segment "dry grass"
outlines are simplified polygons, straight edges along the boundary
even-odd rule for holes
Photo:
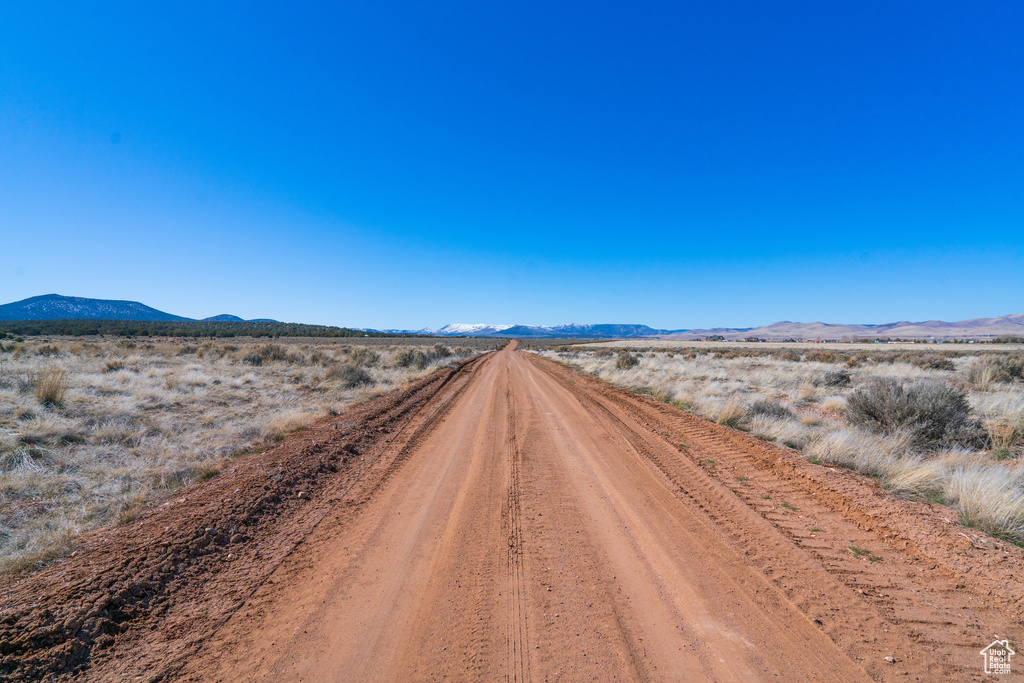
[[[63,405],[68,386],[68,380],[67,373],[61,368],[51,368],[46,370],[40,371],[36,374],[34,394],[36,398],[42,405],[47,406],[59,407]]]
[[[1001,350],[985,355],[971,347],[958,353],[866,351],[861,347],[820,349],[820,345],[782,345],[658,348],[655,343],[615,342],[539,351],[544,355],[578,367],[613,383],[642,391],[712,421],[750,431],[757,436],[798,449],[813,462],[846,467],[877,478],[881,484],[896,494],[946,503],[958,510],[965,524],[1024,543],[1024,384],[1012,368],[1013,356]],[[919,420],[907,420],[905,425],[874,425],[874,430],[852,425],[846,417],[851,413],[850,398],[861,396],[866,388],[900,383],[910,391],[917,387],[939,387],[931,393],[965,395],[968,405],[958,404],[955,418],[982,422],[988,432],[971,432],[986,442],[984,450],[972,450],[979,439],[945,438],[958,430],[935,429],[944,436],[922,440]],[[633,366],[615,361],[627,352],[639,361]],[[949,414],[936,419],[948,427]]]
[[[373,340],[289,340],[271,344],[250,340],[199,342],[192,340],[137,342],[39,339],[0,347],[0,572],[28,567],[67,550],[76,534],[94,527],[131,521],[146,504],[192,482],[215,475],[231,459],[270,444],[320,416],[341,411],[353,403],[387,393],[446,364],[473,355],[478,350],[436,347],[436,340]],[[402,366],[397,360],[411,349],[422,356],[422,363]],[[260,365],[245,361],[255,354]]]

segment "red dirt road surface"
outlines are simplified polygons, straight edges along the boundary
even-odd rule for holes
[[[967,680],[984,678],[980,650],[998,636],[1020,644],[1022,550],[963,529],[939,506],[895,500],[861,477],[808,463],[791,451],[716,425],[514,349],[513,345],[437,374],[405,391],[298,433],[276,449],[239,460],[235,468],[123,528],[97,532],[84,539],[77,554],[32,575],[0,583],[0,673],[6,680],[60,680],[334,681]]]

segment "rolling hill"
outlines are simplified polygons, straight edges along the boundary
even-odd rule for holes
[[[52,320],[110,320],[133,321],[190,321],[195,319],[167,313],[134,301],[97,299],[49,294],[29,298],[0,306],[0,320],[7,321]],[[222,314],[202,320],[207,321],[244,321],[240,317],[227,314]],[[249,322],[276,322],[269,319],[259,319]]]

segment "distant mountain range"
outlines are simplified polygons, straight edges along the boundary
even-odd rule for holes
[[[668,330],[657,330],[644,325],[618,324],[574,324],[550,327],[525,325],[461,324],[449,324],[437,329],[425,328],[418,330],[379,330],[392,333],[446,336],[453,336],[539,338],[617,338],[657,336],[672,333]]]
[[[921,322],[902,321],[882,324],[831,324],[819,322],[805,323],[783,321],[756,328],[732,328],[696,329],[674,332],[664,337],[671,339],[705,338],[710,335],[719,335],[727,339],[743,339],[749,337],[770,340],[800,339],[809,340],[838,340],[858,338],[876,338],[880,337],[908,339],[992,338],[1002,336],[1024,337],[1024,313],[991,318],[978,318],[954,322],[932,320]]]
[[[189,321],[194,319],[167,313],[134,301],[111,300],[95,299],[49,294],[30,298],[0,306],[0,320],[99,320],[152,321]],[[239,317],[227,314],[222,314],[201,320],[205,321],[244,321]],[[269,319],[257,319],[249,322],[277,322]]]
[[[364,331],[449,337],[457,336],[535,338],[628,338],[701,339],[716,337],[731,340],[753,338],[773,341],[792,340],[843,340],[885,338],[915,339],[990,338],[1001,336],[1024,337],[1024,313],[993,318],[979,318],[955,322],[935,321],[913,322],[903,321],[881,324],[832,324],[819,322],[805,323],[785,321],[754,328],[657,329],[637,324],[572,324],[547,326],[472,323],[449,324],[437,329],[427,328],[416,330],[393,329]],[[173,315],[133,301],[91,299],[48,294],[0,306],[0,320],[8,321],[88,319],[93,320],[157,321],[189,321],[194,319]],[[226,313],[201,320],[242,322],[242,318]],[[270,319],[255,319],[248,322],[278,322]]]
[[[965,338],[983,339],[1004,336],[1024,337],[1024,313],[993,318],[980,318],[956,322],[935,321],[915,322],[904,321],[881,324],[833,324],[817,322],[807,323],[784,321],[761,327],[663,330],[635,324],[572,324],[556,326],[469,324],[451,324],[438,329],[404,330],[382,330],[393,333],[458,336],[536,338],[655,338],[684,340],[717,337],[727,340],[760,339],[771,341],[796,340],[852,340],[856,338],[942,339]]]
[[[371,330],[363,327],[368,331],[415,335],[526,338],[611,338],[656,337],[680,331],[658,330],[644,325],[622,324],[571,324],[556,326],[473,324],[454,323],[438,328],[423,328],[418,330],[396,329]]]

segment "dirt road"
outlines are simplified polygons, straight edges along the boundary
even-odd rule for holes
[[[620,404],[576,387],[564,371],[507,349],[482,364],[441,423],[361,506],[321,525],[305,542],[300,557],[252,599],[206,649],[215,657],[193,663],[196,676],[216,680],[606,680],[858,680],[915,674],[929,681],[958,671],[956,626],[936,634],[945,650],[938,657],[912,638],[911,631],[944,621],[926,612],[910,626],[894,621],[841,579],[860,568],[867,583],[899,581],[906,567],[876,568],[849,553],[841,572],[829,571],[801,545],[817,533],[857,537],[865,547],[878,540],[792,491],[776,514],[753,508]],[[710,445],[695,431],[688,450]],[[977,670],[975,646],[972,642],[970,668]]]
[[[98,680],[308,681],[783,680],[966,680],[983,677],[979,650],[996,637],[1019,637],[1021,549],[963,531],[943,508],[895,500],[861,477],[809,464],[791,451],[716,425],[514,349],[514,344],[373,413],[360,429],[381,437],[370,446],[333,448],[345,467],[322,466],[307,482],[313,500],[270,515],[284,531],[251,531],[251,542],[189,543],[183,556],[204,558],[187,594],[141,625],[123,626],[81,671]],[[296,437],[290,451],[321,458],[339,423]],[[281,496],[254,486],[246,509],[261,509]],[[204,499],[220,501],[237,483],[230,479]],[[237,507],[248,490],[240,483],[232,494]],[[156,529],[166,518],[156,514],[148,523]]]

